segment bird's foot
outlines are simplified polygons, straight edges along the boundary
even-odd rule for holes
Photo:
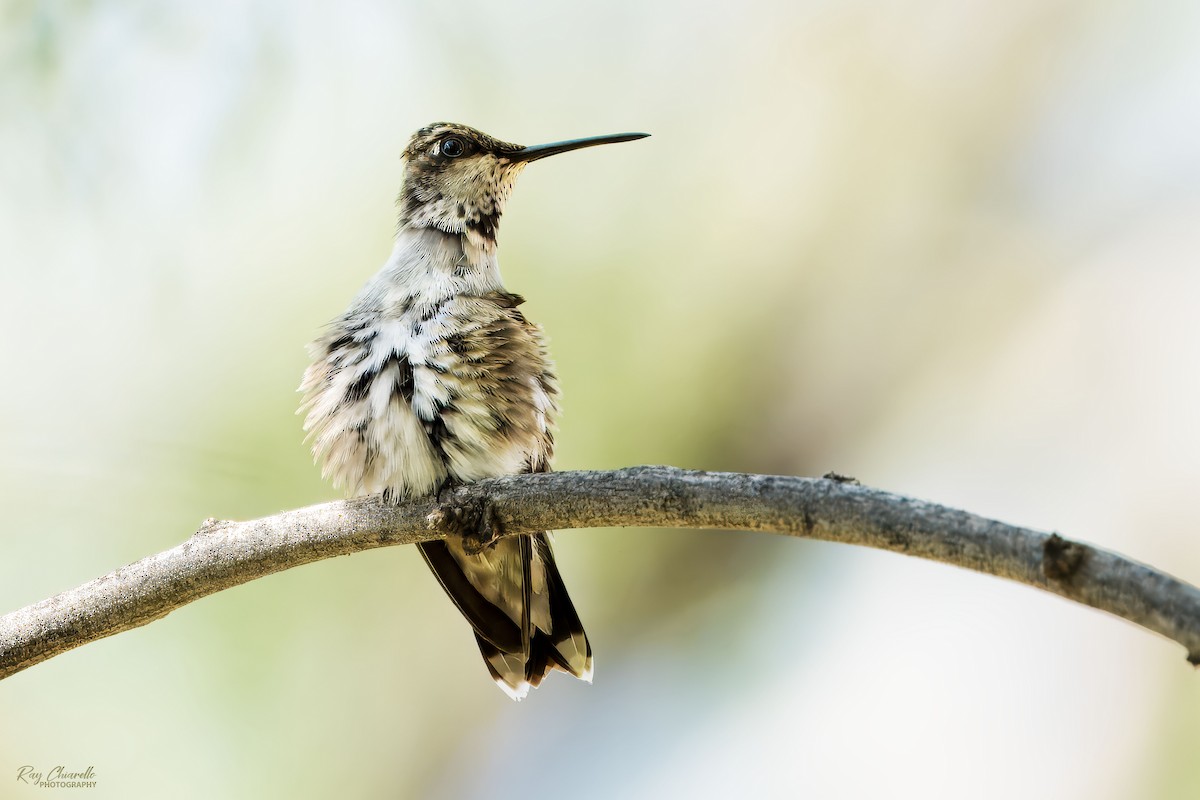
[[[476,555],[493,546],[502,538],[504,532],[503,525],[495,508],[489,499],[481,499],[474,507],[471,522],[471,528],[459,532],[463,540],[464,551],[471,555]]]
[[[438,487],[435,494],[438,503],[443,505],[446,501],[446,495],[464,484],[453,477],[448,475],[441,483]]]
[[[448,495],[464,484],[448,477],[437,490],[436,495],[441,511],[441,524],[448,530],[461,538],[464,551],[470,555],[477,555],[497,542],[504,534],[503,526],[498,513],[489,498],[473,498],[463,502],[450,502]]]

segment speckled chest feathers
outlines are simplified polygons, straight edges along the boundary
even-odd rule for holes
[[[470,265],[458,236],[431,229],[405,229],[387,266],[365,287],[350,308],[310,348],[313,361],[303,380],[305,426],[326,478],[354,493],[386,492],[400,499],[429,494],[449,477],[462,483],[496,475],[545,470],[552,453],[558,391],[540,329],[526,320],[519,309],[521,297],[507,293],[476,266]]]

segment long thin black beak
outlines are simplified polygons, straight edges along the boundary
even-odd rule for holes
[[[624,133],[591,137],[525,147],[514,153],[504,154],[508,160],[514,162],[528,162],[577,149],[599,145],[631,141],[647,137],[648,133]]]

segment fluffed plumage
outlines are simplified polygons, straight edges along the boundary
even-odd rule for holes
[[[405,152],[405,176],[399,199],[400,217],[393,255],[309,350],[313,361],[302,380],[304,428],[325,477],[354,496],[379,492],[397,501],[428,495],[444,485],[506,474],[547,471],[552,457],[559,391],[540,328],[528,322],[518,308],[523,299],[503,289],[494,241],[500,216],[522,167],[536,158],[579,147],[642,137],[631,134],[528,148],[500,141],[466,126],[438,123],[416,132]],[[555,668],[590,682],[593,668],[590,644],[555,564],[548,533],[505,537],[475,554],[456,538],[418,545],[427,563],[472,628],[490,674],[504,691],[518,700]]]

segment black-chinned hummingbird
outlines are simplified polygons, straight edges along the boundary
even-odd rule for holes
[[[508,474],[549,471],[560,392],[540,327],[527,321],[518,307],[524,299],[505,290],[498,267],[496,235],[500,217],[521,171],[531,161],[576,149],[643,138],[647,133],[625,133],[527,147],[504,142],[464,125],[435,122],[414,134],[405,150],[396,242],[391,257],[322,336],[309,347],[312,361],[302,380],[304,428],[325,477],[355,496],[378,492],[395,502],[429,495],[447,486]],[[548,532],[501,538],[481,549],[458,537],[418,545],[428,565],[471,626],[492,678],[512,698],[521,699],[554,668],[590,682],[593,670],[592,649],[554,562]]]

